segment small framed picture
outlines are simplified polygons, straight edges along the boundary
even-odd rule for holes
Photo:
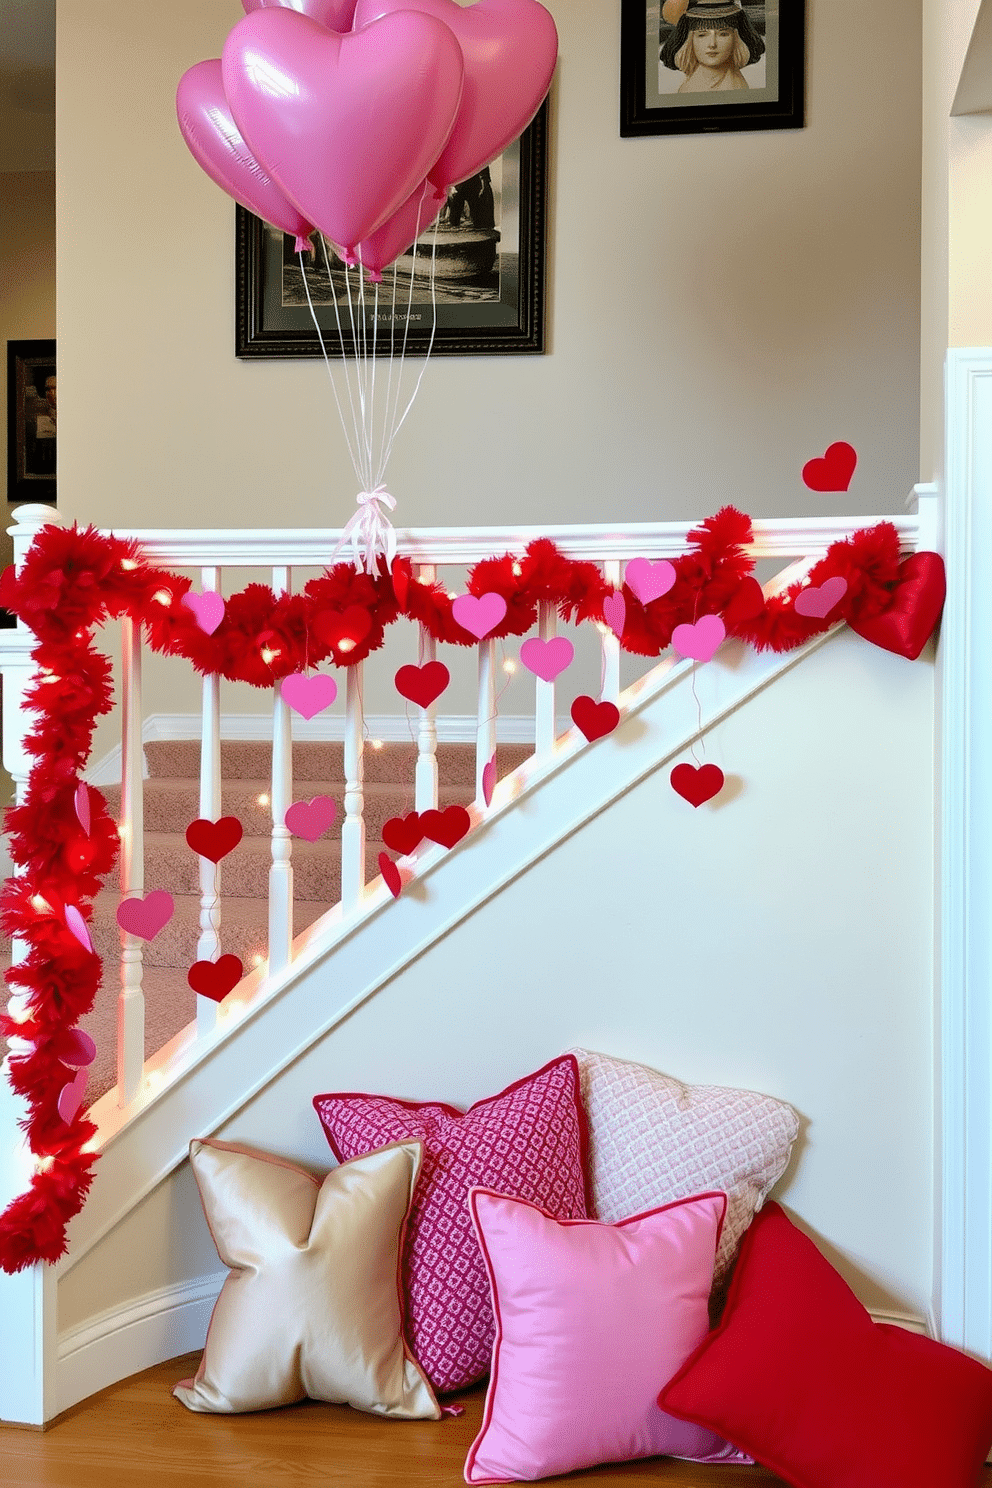
[[[352,357],[393,338],[408,354],[450,356],[543,353],[545,346],[545,213],[547,182],[547,102],[520,138],[475,176],[450,188],[440,217],[394,265],[386,268],[378,288],[347,272],[333,246],[314,230],[315,254],[296,255],[293,237],[266,225],[239,206],[236,215],[236,357],[246,359]]]
[[[56,344],[54,340],[18,340],[7,342],[8,450],[8,502],[31,501],[56,504],[57,434],[56,379]]]
[[[804,42],[804,0],[621,0],[621,136],[797,128],[804,126],[805,47]]]

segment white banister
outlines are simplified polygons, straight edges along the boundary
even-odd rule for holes
[[[620,639],[610,627],[604,625],[602,633],[602,677],[601,700],[617,704],[620,696]],[[620,590],[620,560],[611,559],[604,562],[604,575],[606,580],[616,591]]]
[[[344,816],[341,841],[341,897],[344,914],[356,910],[361,904],[365,886],[364,766],[364,724],[362,698],[362,662],[346,668],[346,705],[343,759],[345,779]]]
[[[415,809],[420,812],[438,807],[438,784],[436,702],[420,709],[418,736],[418,750],[415,774]],[[436,641],[422,624],[419,629],[419,643],[418,656],[419,664],[423,666],[436,660]],[[436,570],[432,565],[421,565],[418,576],[422,582],[429,584],[435,582]]]
[[[535,709],[535,753],[539,756],[546,756],[553,751],[556,740],[556,681],[536,678]],[[549,602],[542,601],[539,606],[538,627],[540,640],[547,642],[555,637],[557,628],[557,612]]]
[[[292,838],[285,822],[286,812],[292,802],[293,777],[292,756],[292,733],[290,708],[282,696],[281,680],[274,687],[271,771],[271,864],[269,876],[268,935],[269,972],[274,974],[288,967],[291,957],[293,902]],[[272,588],[277,597],[291,591],[291,571],[287,568],[274,568]]]
[[[476,765],[476,801],[484,804],[484,770],[496,751],[497,729],[496,725],[495,652],[495,640],[483,638],[478,647],[478,699]]]
[[[120,886],[123,899],[144,893],[142,702],[141,687],[141,626],[128,616],[121,621],[122,649],[122,759],[120,837]],[[121,985],[118,1000],[117,1065],[118,1104],[126,1107],[138,1093],[143,1073],[145,1008],[142,988],[143,954],[141,939],[121,929]]]
[[[202,685],[202,706],[199,807],[200,818],[215,821],[221,817],[222,797],[220,732],[220,675],[215,672],[204,675]],[[197,960],[216,960],[220,953],[220,901],[221,867],[201,855],[199,859],[200,901],[200,934],[197,946]],[[201,1038],[216,1028],[218,1005],[212,999],[197,995],[197,1033]],[[201,571],[201,589],[205,592],[219,590],[219,569],[214,565]]]

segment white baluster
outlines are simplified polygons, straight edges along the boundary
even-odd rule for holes
[[[204,675],[202,686],[201,743],[199,816],[204,819],[217,820],[221,814],[220,689],[220,677],[218,673]],[[220,954],[220,896],[221,876],[220,865],[200,856],[200,934],[197,946],[197,960],[215,960]],[[201,994],[197,999],[197,1033],[201,1038],[216,1028],[218,1004]],[[204,592],[218,590],[219,570],[215,567],[201,569],[201,587]]]
[[[486,766],[495,753],[497,731],[496,727],[495,640],[483,639],[478,646],[478,702],[476,776],[476,801],[485,803],[483,773]]]
[[[418,753],[415,775],[415,807],[418,812],[436,808],[438,801],[438,784],[436,702],[420,710],[418,737]],[[421,666],[436,660],[436,640],[421,624],[419,639],[419,662]],[[420,565],[417,578],[428,584],[433,583],[436,577],[436,568],[431,565]]]
[[[620,640],[611,629],[605,626],[602,641],[602,662],[603,680],[601,694],[601,700],[618,704],[620,694]],[[615,590],[620,590],[620,560],[607,560],[604,564],[604,575],[607,583],[611,584]]]
[[[122,738],[120,887],[123,898],[142,894],[144,889],[142,705],[141,696],[141,626],[128,616],[122,620]],[[139,1091],[143,1071],[145,1006],[142,988],[143,956],[141,939],[122,930],[117,1052],[117,1104],[127,1107]]]
[[[362,662],[346,668],[346,710],[344,744],[345,795],[341,847],[341,894],[344,913],[357,909],[364,897],[365,881],[365,836],[363,783],[364,779],[364,722],[361,697],[362,677]]]
[[[293,895],[292,838],[285,822],[285,814],[292,801],[293,780],[292,765],[292,734],[290,708],[281,696],[281,681],[274,688],[271,775],[271,809],[272,819],[271,850],[272,860],[269,877],[268,946],[269,970],[273,975],[289,965],[291,956]],[[288,568],[274,568],[273,573],[273,590],[276,596],[290,592],[291,572]]]
[[[556,682],[537,678],[535,704],[535,753],[539,756],[546,756],[553,751],[556,740]],[[539,638],[545,642],[554,638],[556,634],[557,611],[555,606],[543,600],[539,606]]]

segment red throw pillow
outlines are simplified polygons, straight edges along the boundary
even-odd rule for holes
[[[488,1278],[467,1202],[468,1189],[477,1186],[534,1203],[555,1219],[585,1219],[589,1213],[586,1183],[587,1130],[575,1056],[564,1055],[465,1112],[444,1104],[351,1093],[317,1095],[313,1103],[336,1159],[351,1160],[402,1138],[423,1143],[423,1159],[402,1253],[408,1339],[413,1352],[437,1392],[453,1391],[480,1380],[489,1369],[495,1328]]]
[[[776,1203],[760,1211],[744,1238],[722,1321],[657,1397],[664,1411],[721,1434],[797,1488],[977,1488],[980,1469],[992,1442],[992,1370],[956,1350],[894,1326],[875,1324],[840,1276]]]

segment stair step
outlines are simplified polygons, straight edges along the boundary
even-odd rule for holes
[[[389,741],[380,750],[367,746],[363,753],[365,782],[412,784],[418,749],[415,742]],[[200,740],[158,741],[145,742],[144,753],[151,778],[199,778]],[[344,778],[342,742],[293,741],[293,779],[298,782]],[[271,742],[221,740],[221,773],[224,778],[266,779],[271,777]],[[437,750],[439,777],[446,786],[460,785],[474,792],[475,776],[475,744],[438,743]],[[497,776],[508,774],[533,753],[531,745],[500,745],[497,750]]]
[[[200,894],[200,857],[190,849],[183,833],[150,833],[144,837],[144,881],[146,890],[165,888],[174,894]],[[340,869],[341,851],[339,823],[328,835],[314,844],[293,837],[291,861],[293,868],[295,898],[335,903],[340,895]],[[221,892],[224,898],[268,900],[268,885],[271,862],[271,842],[268,836],[246,836],[220,864]],[[375,877],[378,853],[385,847],[379,839],[366,838],[367,873]],[[120,894],[119,863],[107,882],[107,887]]]
[[[199,816],[199,785],[194,779],[150,779],[144,783],[144,825],[146,841],[151,833],[184,833],[188,825]],[[261,778],[224,780],[220,815],[234,815],[240,820],[247,836],[267,841],[272,826],[268,801],[271,783]],[[380,838],[383,823],[392,816],[402,815],[415,808],[413,786],[367,781],[364,788],[364,817],[368,837]],[[336,818],[324,841],[339,837],[343,812],[344,784],[342,780],[315,779],[296,783],[295,799],[309,800],[316,795],[330,795],[338,806]],[[438,797],[441,807],[454,803],[468,804],[475,792],[461,785],[439,787]],[[105,790],[108,808],[115,819],[120,814],[121,786],[109,786]]]
[[[198,895],[174,894],[175,910],[174,916],[152,941],[143,943],[143,962],[146,967],[179,969],[183,976],[197,958],[197,944],[200,933],[200,903]],[[251,970],[254,956],[267,954],[267,900],[224,896],[221,902],[219,928],[222,954],[231,953],[240,956],[247,972]],[[94,948],[105,962],[105,981],[114,985],[120,958],[120,934],[115,917],[120,896],[105,890],[94,901],[94,917],[90,929]],[[292,934],[298,935],[331,907],[338,897],[336,892],[333,897],[321,900],[295,899]],[[169,1037],[183,1024],[178,1022],[170,1031]]]

